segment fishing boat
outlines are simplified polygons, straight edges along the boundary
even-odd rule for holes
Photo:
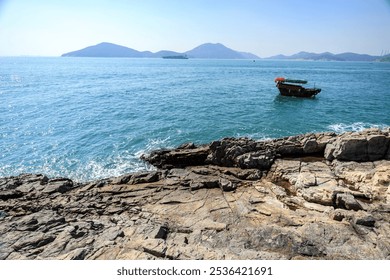
[[[321,89],[317,88],[306,88],[301,85],[302,84],[307,84],[307,80],[302,80],[288,79],[281,77],[276,77],[275,80],[276,86],[279,90],[281,95],[285,96],[306,97],[306,98],[315,97],[320,91],[321,93]]]

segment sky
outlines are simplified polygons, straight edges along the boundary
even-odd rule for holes
[[[334,53],[351,52],[378,55],[390,51],[390,0],[211,0],[0,0],[0,56],[56,56],[103,42],[115,43],[141,51],[152,51],[169,50],[184,52],[204,43],[221,43],[234,50],[250,52],[262,57],[280,54],[290,55],[302,51],[321,53],[328,51]]]

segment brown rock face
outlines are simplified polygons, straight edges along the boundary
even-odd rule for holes
[[[160,168],[155,171],[130,174],[89,183],[77,183],[67,179],[50,179],[43,175],[28,174],[0,179],[0,259],[390,259],[390,192],[389,131],[369,130],[364,132],[336,135],[331,133],[311,134],[266,141],[256,141],[248,139],[224,139],[200,147],[190,144],[175,149],[154,152],[144,159]]]
[[[337,159],[347,161],[373,161],[387,158],[389,147],[390,138],[389,137],[388,131],[381,131],[377,129],[366,130],[364,133],[346,133],[330,141],[327,146],[325,152],[325,158],[329,160]]]

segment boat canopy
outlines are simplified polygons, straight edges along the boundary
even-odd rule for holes
[[[281,77],[277,77],[276,79],[275,77],[275,82],[283,82],[281,83],[286,82],[293,83],[306,84],[307,82],[306,80],[290,79],[285,78]]]

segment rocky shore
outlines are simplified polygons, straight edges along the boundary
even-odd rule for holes
[[[87,183],[78,183],[66,178],[51,178],[38,174],[26,174],[0,179],[0,260],[29,259],[262,259],[390,259],[390,130],[369,129],[361,132],[308,134],[264,141],[257,141],[245,138],[227,138],[204,145],[185,144],[176,149],[156,151],[142,158],[156,167],[155,171],[130,174]]]

